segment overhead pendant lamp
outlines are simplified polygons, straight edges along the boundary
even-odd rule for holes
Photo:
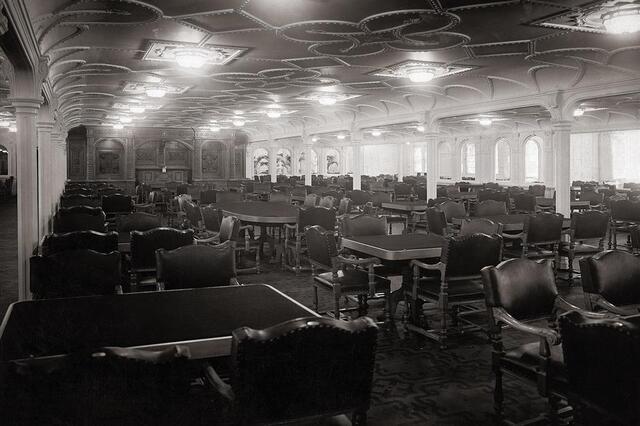
[[[115,130],[120,130],[124,128],[124,125],[120,123],[116,123],[112,125]]]
[[[318,101],[321,105],[328,106],[335,105],[337,101],[336,97],[331,95],[322,95],[318,97]]]
[[[433,68],[419,67],[414,67],[416,68],[411,68],[407,70],[405,74],[411,82],[418,83],[422,83],[430,81],[435,77],[435,71]]]
[[[141,105],[132,105],[129,107],[129,111],[136,114],[144,113],[146,110],[147,109],[143,106]]]
[[[483,117],[478,120],[480,125],[485,126],[489,126],[492,124],[492,120],[491,118]]]
[[[174,50],[174,55],[175,59],[179,66],[186,68],[200,68],[206,63],[209,58],[209,51],[205,49],[199,48],[179,48]]]
[[[165,87],[161,85],[153,85],[146,87],[145,92],[147,96],[154,98],[160,98],[165,96],[167,91]]]

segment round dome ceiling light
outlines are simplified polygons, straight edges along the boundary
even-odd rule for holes
[[[123,123],[127,124],[132,122],[132,118],[128,116],[121,116],[119,119],[121,123]]]
[[[405,73],[406,77],[408,77],[411,82],[418,83],[423,83],[431,81],[436,75],[435,70],[432,68],[415,67],[408,69]]]
[[[483,126],[489,126],[492,124],[492,120],[491,118],[483,117],[478,120],[479,124]]]
[[[116,123],[112,125],[115,130],[120,130],[124,128],[124,125],[120,123]]]
[[[8,129],[9,131],[10,132],[15,133],[17,132],[17,128],[16,125],[10,125]]]
[[[613,34],[634,33],[640,31],[640,7],[636,6],[637,7],[622,7],[616,10],[606,13],[602,17],[602,22],[607,32]]]
[[[318,140],[318,138],[314,136],[314,137],[311,138],[312,142],[317,142]]]
[[[129,111],[136,114],[144,113],[146,110],[147,109],[143,106],[141,105],[132,105],[129,107]]]
[[[335,105],[337,101],[337,97],[330,95],[322,95],[318,97],[318,101],[321,105],[328,106]]]
[[[276,119],[281,117],[281,115],[280,111],[274,110],[270,110],[268,111],[267,111],[266,115],[270,118]]]
[[[167,92],[166,88],[164,86],[160,85],[151,85],[153,86],[148,86],[145,90],[145,92],[148,97],[157,98],[161,98],[165,96]]]
[[[220,127],[215,125],[213,125],[209,127],[209,129],[210,131],[215,133],[220,131]]]
[[[245,121],[241,119],[234,119],[232,122],[233,125],[237,127],[241,127],[245,125]]]
[[[175,59],[179,66],[186,68],[200,68],[206,63],[209,58],[209,51],[205,49],[199,48],[177,48],[174,52]]]
[[[382,135],[382,132],[380,130],[376,129],[374,129],[371,133],[373,137],[378,137]]]
[[[575,109],[574,108],[573,115],[575,117],[580,117],[584,115],[585,111],[583,108],[579,107]]]
[[[416,128],[417,131],[422,133],[423,132],[425,131],[425,127],[422,125],[418,125]]]
[[[10,126],[12,124],[8,121],[6,120],[1,120],[0,123],[0,127],[6,128]]]
[[[346,137],[347,136],[341,133],[337,135],[337,139],[342,140],[344,140]]]

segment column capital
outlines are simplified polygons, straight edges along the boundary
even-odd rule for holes
[[[551,122],[551,127],[553,131],[559,131],[566,130],[570,131],[573,125],[573,121],[571,120],[556,120]]]
[[[15,108],[17,113],[37,114],[41,104],[42,104],[43,100],[41,97],[34,98],[20,97],[12,97],[8,99]]]
[[[48,131],[52,133],[55,126],[55,123],[50,121],[38,121],[36,124],[37,129],[40,130]]]

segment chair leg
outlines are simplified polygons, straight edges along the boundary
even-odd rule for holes
[[[315,284],[313,287],[314,291],[313,298],[313,310],[316,312],[318,312],[318,288]]]
[[[351,422],[353,426],[365,426],[367,422],[367,415],[366,411],[362,410],[356,410],[358,411],[354,411],[352,415]]]
[[[574,254],[572,250],[569,250],[568,257],[568,277],[569,285],[572,286],[573,284],[573,266]]]
[[[503,415],[503,395],[502,378],[503,374],[499,367],[494,369],[495,378],[494,399],[494,411],[497,418],[501,419]]]
[[[335,317],[336,319],[340,319],[340,296],[339,294],[335,294],[334,296],[335,310]]]
[[[447,283],[443,282],[441,285],[441,292],[439,298],[439,303],[441,319],[440,330],[440,345],[442,349],[446,348],[446,341],[448,333],[447,317],[448,311],[448,302]]]
[[[256,273],[259,274],[260,274],[261,270],[261,262],[260,249],[259,246],[256,250],[256,259],[255,257],[256,265]]]

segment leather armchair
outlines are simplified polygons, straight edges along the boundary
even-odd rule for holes
[[[574,409],[574,417],[576,424],[597,426],[606,424],[633,425],[640,424],[640,366],[637,361],[640,357],[640,317],[594,319],[579,312],[573,311],[559,317],[559,325],[563,341],[562,347],[569,381],[569,401]]]
[[[375,357],[377,327],[371,319],[366,317],[347,322],[321,317],[311,317],[292,320],[263,330],[256,330],[246,327],[233,331],[230,384],[224,382],[211,366],[207,370],[209,382],[229,404],[234,415],[233,424],[272,424],[291,423],[297,420],[311,420],[319,423],[318,419],[343,413],[352,413],[352,425],[366,425],[366,413],[370,404]]]
[[[609,227],[609,214],[598,210],[588,210],[586,211],[573,213],[571,217],[571,227],[569,235],[569,242],[561,242],[559,249],[559,256],[567,256],[568,260],[569,282],[572,283],[573,277],[573,267],[575,256],[582,257],[592,255],[604,250],[604,243]]]
[[[375,235],[387,235],[387,222],[385,217],[379,217],[361,214],[353,217],[346,217],[342,218],[342,236],[347,237],[351,237]]]
[[[63,208],[59,209],[54,217],[53,230],[54,233],[65,233],[69,232],[91,230],[99,232],[106,232],[106,216],[102,209],[98,207],[76,206],[77,207]]]
[[[626,199],[618,200],[611,199],[610,206],[611,219],[609,239],[609,248],[617,249],[617,233],[629,233],[634,225],[640,224],[640,201],[631,201]]]
[[[338,251],[334,232],[326,230],[319,225],[307,227],[305,233],[308,246],[308,252],[314,278],[314,297],[313,308],[318,312],[318,289],[322,288],[333,293],[335,305],[334,314],[336,319],[340,319],[340,300],[341,296],[353,295],[358,296],[358,310],[361,315],[367,314],[367,297],[373,297],[378,293],[383,293],[386,299],[385,308],[385,317],[390,320],[390,282],[386,278],[376,275],[374,267],[382,263],[376,258],[365,258],[347,257]],[[316,270],[324,270],[328,272],[318,274]]]
[[[307,246],[305,238],[305,227],[318,225],[324,229],[332,231],[336,229],[336,214],[335,210],[322,207],[299,208],[297,223],[294,225],[284,224],[284,230],[285,234],[284,251],[282,258],[283,268],[292,270],[297,274],[302,270],[301,261],[307,250]],[[292,266],[289,258],[291,253],[293,253],[293,264]]]
[[[106,254],[86,249],[77,249],[58,252],[47,256],[33,256],[30,260],[31,277],[30,282],[30,290],[36,299],[116,294],[122,293],[121,257],[119,253],[115,251]]]
[[[61,207],[66,208],[77,206],[100,207],[100,199],[93,195],[73,194],[66,194],[61,196],[60,201]]]
[[[458,235],[462,236],[475,234],[478,233],[482,233],[490,235],[500,235],[502,232],[502,224],[494,222],[488,219],[484,218],[468,218],[463,221]]]
[[[481,270],[486,304],[489,315],[489,334],[492,345],[492,369],[495,376],[494,403],[495,412],[501,419],[503,412],[503,397],[502,380],[504,373],[536,385],[541,396],[548,398],[549,404],[548,421],[557,422],[557,399],[566,397],[567,387],[567,375],[562,357],[561,338],[556,326],[557,313],[564,311],[581,309],[568,302],[558,295],[553,268],[549,260],[542,259],[537,261],[521,258],[507,260],[496,266],[486,267]],[[502,337],[502,330],[505,325],[529,336],[532,341],[512,348],[505,349]],[[548,320],[548,327],[537,325],[538,321]],[[589,315],[601,318],[601,314],[585,313]]]
[[[626,252],[609,250],[597,254],[589,258],[580,259],[580,267],[586,306],[591,309],[601,308],[613,313],[623,315],[630,315],[638,313],[638,306],[640,306],[640,258]]]
[[[195,244],[221,244],[229,241],[233,243],[234,251],[236,255],[255,252],[255,267],[238,268],[238,272],[243,273],[255,272],[259,274],[261,270],[260,242],[253,238],[253,227],[249,225],[242,225],[239,219],[234,216],[227,216],[222,218],[218,233],[211,238],[203,239],[197,239]],[[240,262],[236,261],[236,265]]]
[[[413,272],[413,281],[411,289],[404,288],[405,300],[410,307],[410,322],[406,327],[438,342],[444,347],[451,331],[449,327],[449,317],[454,328],[459,328],[459,320],[470,313],[476,313],[484,309],[478,305],[484,300],[480,272],[483,267],[499,264],[502,256],[502,238],[498,235],[474,234],[460,237],[449,237],[438,263],[430,264],[416,260],[410,261]],[[425,301],[436,305],[440,328],[431,328],[422,308]]]
[[[102,253],[110,253],[114,251],[118,251],[118,235],[116,232],[102,233],[94,231],[76,231],[72,232],[59,234],[50,234],[44,237],[41,247],[41,252],[42,256],[48,256],[60,252],[70,250],[87,249]]]
[[[236,268],[234,243],[230,240],[218,245],[192,245],[180,247],[169,251],[162,249],[156,250],[157,278],[158,285],[160,290],[207,287],[208,286],[223,286],[233,284],[238,284]]]
[[[161,227],[161,216],[142,212],[135,212],[127,215],[119,216],[116,220],[116,230],[120,233],[127,233],[133,231],[145,231],[156,228]]]
[[[102,197],[102,208],[106,215],[107,215],[107,219],[121,215],[131,213],[133,210],[133,201],[131,196],[123,194],[117,193],[110,195],[106,195]]]
[[[506,215],[508,212],[507,206],[505,201],[485,200],[478,203],[475,208],[475,212],[474,216],[479,217],[487,216]]]

